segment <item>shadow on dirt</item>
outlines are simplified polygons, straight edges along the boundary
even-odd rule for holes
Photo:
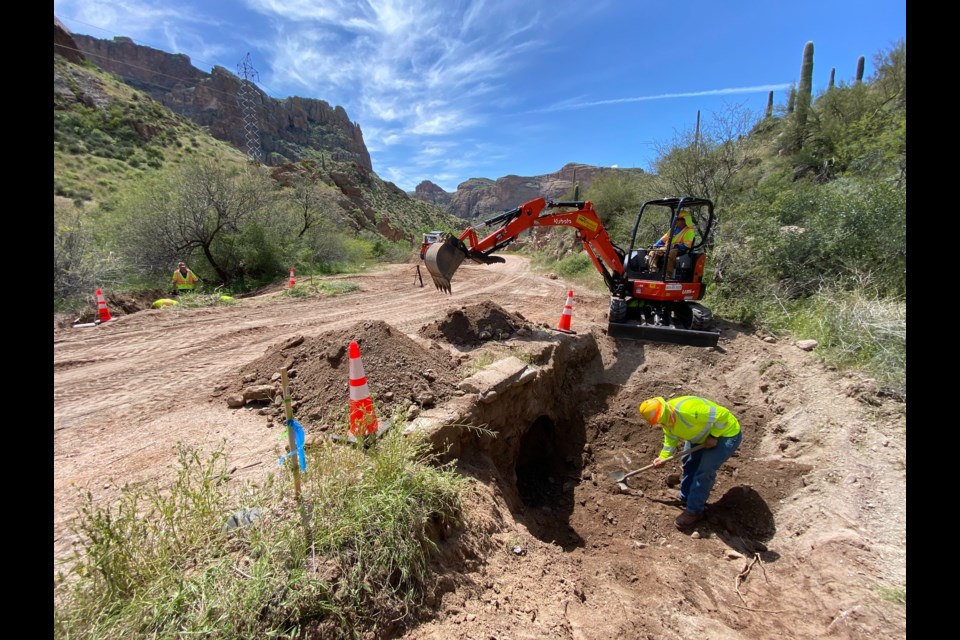
[[[774,516],[766,502],[757,491],[747,485],[739,485],[729,489],[717,502],[708,505],[706,513],[707,522],[721,540],[736,551],[746,556],[760,555],[761,559],[766,562],[776,561],[780,555],[769,550],[765,543],[772,539],[776,531]]]

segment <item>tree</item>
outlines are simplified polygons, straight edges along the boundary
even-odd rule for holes
[[[906,43],[902,39],[895,42],[888,50],[877,53],[874,57],[874,63],[876,70],[871,84],[883,95],[885,105],[892,102],[905,106],[906,100]]]
[[[611,239],[622,239],[628,237],[635,217],[645,197],[644,190],[644,183],[650,181],[644,176],[636,176],[615,172],[598,175],[592,182],[586,193],[586,198],[592,202]]]
[[[54,270],[53,291],[55,308],[90,295],[100,286],[117,284],[120,280],[120,266],[115,254],[98,250],[91,224],[85,218],[82,211],[71,203],[55,200],[54,215],[53,259]]]
[[[299,222],[299,231],[296,237],[303,237],[305,233],[320,222],[322,214],[321,204],[322,200],[320,191],[318,187],[318,179],[314,176],[297,176],[292,183],[293,187],[291,191],[287,192],[286,197],[296,210]]]
[[[718,203],[730,195],[738,172],[751,162],[748,143],[748,133],[756,125],[756,118],[741,105],[732,105],[721,112],[712,114],[712,119],[702,126],[699,135],[699,144],[694,144],[697,134],[692,130],[679,133],[670,141],[656,144],[658,156],[653,164],[663,192],[675,195],[691,195],[708,198]]]
[[[237,255],[235,251],[221,251],[227,243],[240,237],[248,220],[266,209],[273,197],[273,186],[261,168],[248,164],[230,166],[219,160],[200,159],[193,160],[170,172],[164,172],[145,182],[141,190],[127,202],[124,223],[128,226],[124,244],[127,253],[138,270],[154,275],[169,270],[176,261],[200,254],[221,283],[230,284],[244,269],[230,257]]]

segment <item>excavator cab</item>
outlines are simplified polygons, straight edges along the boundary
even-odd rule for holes
[[[623,274],[612,290],[608,333],[616,337],[626,337],[697,346],[716,346],[720,333],[712,330],[712,311],[697,302],[703,298],[706,288],[703,278],[706,256],[715,222],[714,207],[710,200],[686,196],[664,198],[645,202],[641,207],[634,225],[629,248],[626,252]],[[688,240],[687,225],[677,223],[682,211],[693,228],[693,240]],[[655,259],[650,258],[661,247],[665,251]],[[678,236],[689,242],[678,247]],[[671,256],[668,248],[677,247],[676,256]]]
[[[431,245],[439,241],[444,235],[442,231],[430,231],[422,234],[422,242],[420,252],[420,259],[424,261],[426,252]]]

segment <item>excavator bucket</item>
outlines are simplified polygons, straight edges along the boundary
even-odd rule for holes
[[[451,279],[467,255],[462,242],[453,236],[447,236],[444,240],[432,243],[428,248],[424,257],[425,264],[432,278],[436,288],[447,293],[451,293]]]

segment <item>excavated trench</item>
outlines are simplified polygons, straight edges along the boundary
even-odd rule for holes
[[[450,459],[457,459],[462,471],[483,482],[496,484],[505,504],[517,520],[524,522],[531,534],[541,540],[558,544],[566,549],[584,544],[573,530],[569,522],[575,508],[574,489],[582,480],[586,434],[585,397],[595,397],[595,388],[583,382],[585,375],[596,367],[602,367],[598,346],[591,335],[563,337],[555,342],[526,341],[522,345],[526,358],[509,357],[494,363],[460,384],[468,393],[439,408],[423,413],[409,428],[426,430],[438,451]]]

